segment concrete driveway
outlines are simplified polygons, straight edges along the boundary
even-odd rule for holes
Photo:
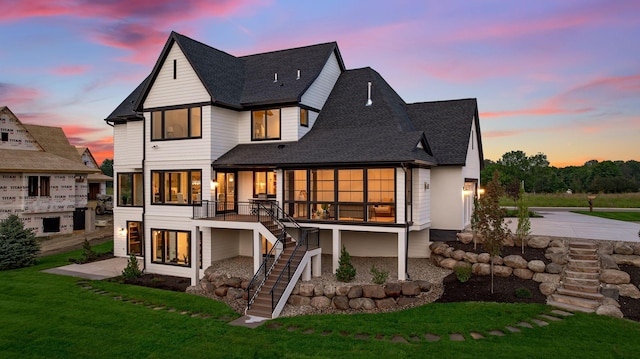
[[[545,217],[543,218],[531,218],[531,234],[562,237],[603,240],[636,242],[640,242],[639,231],[640,233],[640,224],[631,222],[614,220],[568,212],[540,208],[535,211]],[[506,218],[511,221],[509,227],[514,233],[517,227],[517,218]]]

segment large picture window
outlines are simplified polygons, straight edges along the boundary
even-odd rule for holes
[[[272,109],[266,110],[252,111],[252,140],[269,140],[280,139],[281,126],[280,109]]]
[[[153,193],[152,204],[174,204],[183,205],[195,203],[201,200],[201,170],[182,170],[180,171],[152,171],[152,179],[151,184]]]
[[[151,140],[164,140],[194,138],[201,138],[201,134],[202,112],[200,107],[176,109],[152,112],[151,131]]]
[[[152,229],[152,262],[156,263],[180,265],[181,266],[191,266],[190,258],[191,232],[159,229]]]
[[[143,206],[143,177],[142,173],[118,173],[118,206]]]
[[[288,170],[284,171],[284,205],[287,213],[297,219],[373,222],[396,222],[396,180],[394,168],[375,168],[361,169],[338,169]]]

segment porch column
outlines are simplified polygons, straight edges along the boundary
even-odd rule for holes
[[[403,229],[397,232],[398,240],[398,280],[402,280],[402,281],[406,280],[405,266],[406,260],[406,240],[407,242],[406,233]]]
[[[253,273],[257,272],[260,266],[260,256],[261,258],[260,250],[261,244],[260,239],[260,235],[259,230],[255,229],[252,231],[253,235],[253,262],[254,268]]]
[[[312,268],[312,276],[315,277],[321,277],[321,254],[317,254],[319,255],[314,256],[311,258]]]
[[[191,263],[193,267],[192,277],[191,278],[191,286],[197,286],[199,279],[199,271],[201,258],[200,260],[199,256],[199,252],[200,244],[202,239],[201,236],[200,227],[196,225],[195,230],[194,242],[192,242],[190,255],[191,259]]]
[[[302,281],[310,281],[311,279],[311,261],[309,261],[305,266],[302,273]]]
[[[339,266],[339,259],[341,251],[342,246],[341,241],[341,234],[339,229],[334,228],[332,231],[332,274],[335,274]]]

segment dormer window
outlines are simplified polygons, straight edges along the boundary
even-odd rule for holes
[[[275,140],[280,139],[281,133],[281,126],[280,109],[270,109],[268,110],[264,110],[252,111],[252,140]]]
[[[304,127],[308,127],[309,125],[309,111],[306,109],[302,109],[301,107],[300,112],[300,125]]]

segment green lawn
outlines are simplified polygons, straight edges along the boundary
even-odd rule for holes
[[[532,207],[589,207],[587,195],[583,193],[568,194],[564,193],[558,194],[525,194],[527,206]],[[640,192],[638,193],[612,194],[597,194],[593,202],[593,207],[612,208],[640,208]],[[500,201],[500,206],[515,206],[513,199],[503,196]]]
[[[571,212],[587,215],[610,219],[625,221],[640,222],[640,212],[600,212],[578,211],[573,211]]]
[[[504,337],[489,336],[487,331],[502,328],[550,311],[549,307],[542,305],[479,303],[432,304],[396,313],[310,316],[277,319],[269,323],[282,323],[281,329],[271,329],[264,325],[256,329],[231,326],[226,322],[239,316],[223,304],[196,296],[101,281],[85,281],[75,278],[43,273],[39,270],[67,264],[67,258],[78,256],[77,252],[42,258],[36,267],[0,272],[0,358],[123,358],[194,358],[235,357],[243,358],[324,357],[359,358],[386,357],[499,358],[516,357],[539,358],[562,357],[595,358],[623,358],[636,356],[639,348],[640,323],[593,315],[579,314],[543,327],[525,328],[519,333],[509,333]],[[421,336],[427,332],[444,336],[439,342],[411,341],[412,336]],[[454,332],[464,333],[465,342],[452,342],[445,337]],[[472,340],[469,331],[484,332],[486,339]],[[395,343],[390,340],[398,334],[411,343]],[[369,334],[369,339],[357,339],[356,334]],[[106,290],[106,295],[97,294],[94,289]],[[208,318],[191,317],[192,312]],[[102,252],[109,243],[95,249]],[[145,304],[135,304],[130,300],[141,300]],[[378,333],[384,340],[373,339]],[[306,329],[313,329],[313,333],[305,334]],[[116,297],[122,297],[131,301],[125,302]]]

